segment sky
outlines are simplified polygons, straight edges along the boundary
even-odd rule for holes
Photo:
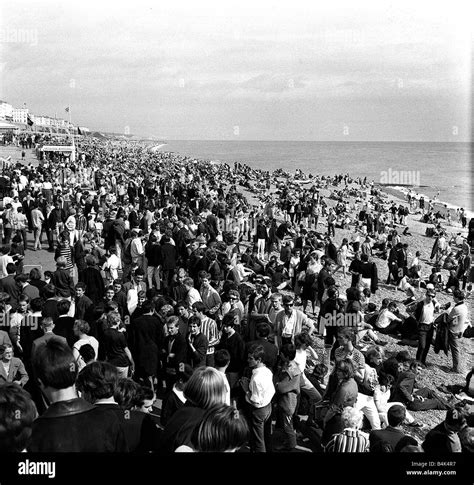
[[[249,0],[229,1],[98,1],[2,0],[0,7],[0,98],[20,108],[25,103],[34,114],[67,117],[64,108],[69,105],[72,123],[95,130],[154,136],[161,139],[371,141],[471,141],[472,81],[471,76],[473,7],[466,1],[441,2],[405,1],[350,2],[337,0],[326,2]]]

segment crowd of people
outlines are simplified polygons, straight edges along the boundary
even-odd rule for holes
[[[422,274],[419,252],[410,259],[408,215],[413,214],[412,200],[407,206],[387,200],[373,183],[346,175],[294,177],[282,171],[268,173],[237,162],[233,167],[155,150],[137,143],[86,138],[77,141],[78,161],[52,155],[36,166],[19,163],[7,169],[10,186],[4,197],[0,229],[2,240],[0,263],[0,360],[0,451],[97,451],[184,452],[233,451],[249,448],[251,452],[295,451],[302,437],[312,450],[323,452],[472,451],[474,381],[459,343],[470,335],[467,301],[472,289],[471,247],[464,237],[448,241],[442,222],[436,224],[432,275]],[[452,352],[453,372],[467,374],[465,387],[450,396],[430,388],[419,388],[415,380],[425,371],[435,329],[435,351]],[[431,409],[446,410],[446,419],[419,442],[402,426],[423,426],[411,413]],[[46,249],[54,254],[56,270],[23,272],[25,254]],[[387,285],[395,292],[403,291],[406,300],[384,299],[379,309],[373,300],[379,289],[382,263],[388,265]],[[388,335],[417,345],[416,356],[406,350],[390,356],[385,350]],[[437,291],[452,299],[451,304],[439,305]],[[451,275],[444,283],[441,271],[449,262]],[[164,397],[159,416],[153,404],[158,396]],[[336,230],[351,231],[336,245]]]

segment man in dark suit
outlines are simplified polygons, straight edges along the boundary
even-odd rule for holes
[[[201,331],[201,320],[197,317],[190,317],[188,328],[189,328],[189,333],[187,339],[187,362],[194,369],[198,367],[202,367],[206,365],[206,357],[208,346],[208,341],[205,335]]]
[[[388,409],[387,418],[389,425],[385,428],[371,431],[369,436],[370,448],[370,452],[375,452],[380,451],[379,448],[382,443],[388,443],[394,449],[400,440],[406,436],[400,427],[406,418],[406,409],[404,405],[394,404]]]
[[[153,390],[153,379],[157,376],[159,367],[159,359],[164,340],[164,330],[159,319],[154,314],[154,304],[148,300],[143,303],[142,308],[143,314],[137,318],[132,320],[130,327],[130,346],[136,367],[136,377],[144,379],[147,384],[150,383],[150,386]]]
[[[21,293],[21,288],[17,283],[15,279],[16,267],[14,263],[8,263],[6,267],[8,277],[7,275],[5,278],[0,279],[0,291],[8,293],[10,296],[9,304],[11,305],[13,309],[16,309],[18,305],[18,299]]]
[[[51,317],[45,317],[42,321],[40,326],[44,333],[44,335],[34,340],[32,344],[31,356],[33,360],[36,352],[40,346],[45,344],[46,342],[52,338],[58,339],[63,343],[68,346],[67,341],[64,337],[57,335],[53,332],[55,326]]]
[[[270,328],[268,324],[263,322],[257,324],[256,329],[256,340],[251,341],[246,344],[246,359],[248,356],[249,349],[256,345],[262,345],[265,352],[265,356],[263,362],[268,368],[274,372],[276,365],[278,353],[278,349],[275,345],[268,341],[268,337],[270,333]]]
[[[59,317],[59,313],[57,308],[58,302],[56,295],[56,287],[52,284],[46,284],[43,289],[43,297],[45,300],[42,310],[42,317],[52,317],[53,321]]]
[[[68,345],[72,348],[77,338],[74,334],[74,326],[75,318],[68,315],[71,305],[70,301],[66,299],[58,301],[57,307],[59,316],[54,322],[55,334],[59,336],[64,337],[67,341]],[[85,319],[81,317],[77,319]]]

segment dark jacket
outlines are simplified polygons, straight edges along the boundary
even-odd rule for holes
[[[447,356],[449,349],[449,324],[447,320],[447,313],[443,313],[437,317],[435,321],[437,325],[436,330],[436,334],[434,346],[434,351],[437,355],[442,349]]]
[[[415,383],[416,374],[409,370],[399,374],[398,378],[395,384],[392,389],[390,400],[392,402],[400,402],[403,404],[407,404],[412,396]]]
[[[159,358],[164,341],[164,331],[160,322],[156,316],[150,315],[143,315],[131,321],[129,334],[131,351],[136,365],[148,376],[153,376],[157,375],[159,363]]]
[[[164,358],[164,367],[167,369],[172,369],[177,371],[179,367],[179,364],[185,362],[186,358],[186,352],[187,346],[185,338],[179,331],[177,334],[173,336],[169,335],[165,337],[164,345],[163,346],[165,351]],[[174,353],[174,357],[168,358],[169,353]]]
[[[68,298],[74,294],[74,283],[69,271],[64,269],[59,269],[54,272],[52,277],[52,281],[55,286],[57,291],[57,295],[64,298]]]
[[[172,453],[181,445],[191,445],[191,436],[196,425],[200,423],[206,411],[187,402],[182,407],[175,412],[169,420],[162,435],[161,442],[160,452],[168,453]]]
[[[39,417],[33,423],[31,441],[27,451],[48,453],[63,452],[129,452],[125,439],[124,432],[117,417],[108,411],[97,408],[80,397],[71,400],[54,403]]]
[[[189,365],[194,368],[205,366],[206,362],[206,357],[208,346],[208,341],[205,335],[200,332],[194,339],[193,346],[195,350],[193,352],[190,346],[188,339],[187,342],[187,361]]]
[[[94,304],[97,304],[103,297],[105,293],[105,287],[104,282],[99,270],[95,267],[87,267],[83,272],[82,276],[82,280],[86,285],[86,295],[91,299]]]
[[[74,334],[74,326],[75,318],[67,316],[61,316],[54,321],[55,328],[54,326],[54,334],[63,337],[67,340],[68,345],[72,348],[77,338]]]
[[[152,452],[157,450],[159,433],[158,429],[155,425],[150,415],[146,413],[135,410],[126,410],[122,408],[117,404],[109,403],[96,404],[96,408],[109,411],[116,415],[123,429],[129,452]]]
[[[450,438],[448,429],[447,431],[444,421],[438,425],[434,428],[428,432],[423,443],[422,442],[422,447],[425,453],[432,454],[447,455],[452,453],[457,450],[453,450],[452,446],[453,442]],[[454,437],[454,440],[458,441],[459,445],[459,438]]]
[[[21,294],[21,290],[14,278],[16,276],[12,274],[7,276],[4,278],[0,279],[0,290],[9,294],[10,296],[9,304],[11,305],[13,309],[16,309],[18,305],[18,299]]]
[[[169,243],[165,243],[161,245],[162,270],[173,270],[176,268],[176,264],[177,252],[176,247]]]
[[[404,433],[401,429],[390,426],[388,426],[385,428],[371,431],[369,436],[370,448],[370,452],[376,451],[376,446],[378,443],[385,442],[390,444],[393,450],[401,439],[405,437]]]

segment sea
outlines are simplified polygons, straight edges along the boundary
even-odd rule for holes
[[[173,140],[164,142],[159,146],[159,150],[176,152],[190,157],[228,163],[241,162],[255,168],[270,171],[280,168],[293,174],[297,168],[307,174],[331,175],[348,173],[353,177],[367,177],[367,180],[406,188],[411,185],[416,193],[446,204],[450,207],[462,207],[470,212],[474,212],[473,167],[473,143],[442,142],[327,142],[305,141],[217,141]]]

